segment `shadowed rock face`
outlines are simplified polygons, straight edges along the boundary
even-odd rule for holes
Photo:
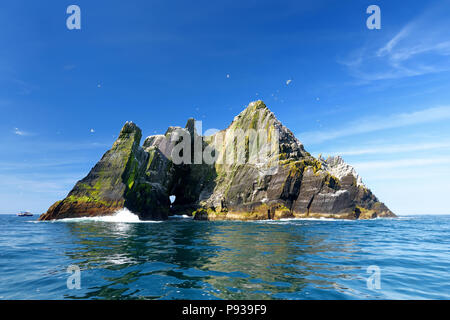
[[[45,214],[41,215],[40,220],[61,219],[71,217],[83,217],[108,215],[126,207],[136,213],[143,219],[167,219],[169,202],[166,187],[163,183],[166,179],[166,171],[169,161],[157,148],[145,151],[139,146],[142,135],[141,130],[133,123],[127,122],[122,129],[118,138],[111,149],[103,155],[102,159],[98,162],[86,177],[77,183],[64,200],[56,202]]]
[[[141,219],[166,219],[169,214],[192,214],[196,220],[239,220],[272,219],[295,217],[322,217],[356,219],[368,219],[378,217],[392,217],[396,216],[367,189],[355,170],[339,157],[331,157],[325,160],[320,155],[318,159],[311,156],[292,132],[281,124],[261,100],[252,103],[236,117],[227,129],[208,137],[202,137],[197,134],[194,120],[190,118],[185,128],[170,127],[165,134],[148,137],[140,148],[141,130],[132,123],[126,123],[112,149],[108,151],[86,177],[78,183],[65,199],[54,204],[40,219],[44,220],[86,216],[107,215],[125,207],[138,214]],[[231,152],[233,148],[243,150],[244,161],[219,161],[209,164],[202,160],[196,162],[192,153],[190,164],[178,164],[174,161],[175,147],[184,133],[189,133],[191,150],[197,142],[200,150],[222,155],[225,160],[238,156]],[[258,138],[254,140],[245,133],[255,130],[266,133],[265,139]],[[177,200],[170,206],[169,195],[175,195]],[[273,141],[279,142],[273,148]]]

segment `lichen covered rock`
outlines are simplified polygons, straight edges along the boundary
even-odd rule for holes
[[[140,148],[141,130],[132,123],[126,123],[116,142],[85,178],[78,183],[65,199],[54,204],[40,219],[45,220],[61,218],[110,214],[125,207],[139,215],[140,219],[164,219],[171,214],[190,214],[197,220],[248,220],[325,217],[329,218],[366,219],[395,216],[384,204],[380,202],[364,184],[354,169],[339,157],[331,157],[327,159],[312,157],[292,132],[281,124],[261,100],[252,103],[235,118],[228,128],[206,138],[197,133],[194,119],[189,119],[185,127],[169,127],[165,134],[147,137]],[[187,142],[187,149],[179,150],[180,141]],[[169,195],[175,195],[176,201],[170,205]]]
[[[195,219],[203,220],[234,219],[246,220],[251,219],[276,219],[294,217],[320,217],[354,219],[362,218],[391,217],[396,216],[364,186],[361,179],[354,169],[338,157],[325,160],[320,157],[316,159],[306,152],[301,142],[294,136],[290,130],[283,126],[261,100],[252,103],[236,117],[230,126],[221,134],[228,137],[227,131],[239,129],[264,129],[269,137],[263,144],[257,144],[258,152],[270,150],[270,137],[278,137],[278,149],[267,153],[261,162],[229,165],[215,165],[218,175],[213,192],[208,199],[204,199],[200,203],[204,209],[200,215],[195,215]]]
[[[46,213],[40,216],[40,220],[47,220],[78,217],[84,217],[110,215],[125,207],[139,214],[141,219],[167,219],[169,199],[163,186],[165,177],[159,175],[164,162],[168,160],[157,150],[153,153],[146,152],[140,147],[141,131],[134,123],[127,122],[122,129],[117,139],[111,149],[107,151],[86,177],[77,183],[65,199],[52,205]]]

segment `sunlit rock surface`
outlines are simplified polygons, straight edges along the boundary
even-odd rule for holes
[[[127,122],[113,146],[83,180],[79,181],[65,199],[54,204],[40,219],[45,220],[75,217],[108,215],[126,207],[144,220],[156,220],[165,219],[172,214],[192,214],[196,220],[247,220],[293,218],[320,218],[369,219],[379,217],[396,217],[393,213],[373,195],[353,168],[339,157],[317,158],[312,157],[292,132],[281,124],[261,100],[252,103],[235,118],[228,128],[208,137],[198,136],[194,119],[189,119],[185,128],[171,126],[164,135],[158,135],[147,137],[140,147],[141,131],[135,124]],[[188,156],[190,161],[178,164],[174,157],[180,154],[176,146],[188,134],[191,151]],[[216,162],[206,161],[205,154],[217,156]],[[199,150],[203,157],[197,158],[192,150]],[[263,133],[259,138],[252,136],[249,132]],[[172,205],[169,196],[176,196]]]

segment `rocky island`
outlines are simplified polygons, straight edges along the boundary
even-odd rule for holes
[[[356,171],[339,157],[315,158],[305,150],[303,145],[290,130],[283,126],[261,100],[252,103],[235,118],[228,128],[209,136],[203,136],[197,133],[195,119],[189,119],[185,128],[169,127],[165,134],[147,137],[141,146],[142,131],[132,122],[127,122],[121,130],[118,138],[84,179],[80,180],[63,200],[56,202],[38,219],[43,220],[111,215],[125,207],[144,220],[163,220],[174,214],[187,214],[197,220],[257,220],[291,218],[317,218],[366,219],[395,216],[363,183]],[[175,201],[171,203],[170,196],[175,196]]]

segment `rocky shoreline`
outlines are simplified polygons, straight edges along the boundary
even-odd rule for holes
[[[142,131],[133,123],[129,122],[125,124],[113,146],[94,167],[87,176],[76,184],[66,198],[54,204],[38,219],[42,220],[109,215],[125,207],[138,215],[141,220],[164,220],[174,214],[187,214],[197,220],[259,220],[289,218],[371,219],[378,217],[396,217],[365,185],[356,171],[339,157],[319,158],[312,157],[292,132],[281,124],[261,100],[252,103],[234,119],[228,128],[208,137],[197,133],[194,119],[189,119],[185,128],[170,126],[165,134],[147,137],[141,147]],[[182,149],[178,149],[181,142],[185,143]],[[175,196],[175,201],[171,203],[170,196]],[[184,160],[181,164],[177,158]]]

